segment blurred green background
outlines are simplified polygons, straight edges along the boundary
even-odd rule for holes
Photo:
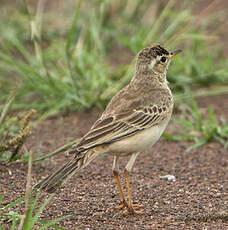
[[[63,1],[59,0],[53,1],[23,1],[1,1],[0,16],[0,111],[17,111],[32,109],[36,109],[41,119],[45,119],[51,115],[67,111],[80,111],[95,108],[103,109],[115,93],[129,81],[134,70],[134,60],[136,53],[146,46],[158,41],[169,50],[181,48],[184,52],[176,57],[168,72],[168,79],[171,88],[175,95],[176,104],[186,105],[190,104],[190,110],[193,117],[193,121],[184,128],[197,129],[202,133],[204,128],[203,118],[198,111],[197,104],[191,100],[200,96],[223,94],[228,92],[228,62],[225,54],[227,34],[225,29],[227,18],[226,1],[200,1],[176,0],[162,1],[140,0],[123,0]],[[209,121],[209,139],[218,132],[217,128],[219,124],[212,109]],[[227,136],[227,123],[222,124],[222,137]],[[185,139],[172,136],[165,137],[172,140]],[[193,136],[184,138],[194,140]],[[183,121],[179,122],[184,125]]]
[[[104,107],[116,91],[129,81],[132,75],[133,67],[132,63],[136,53],[144,47],[154,42],[159,42],[165,45],[167,49],[181,48],[184,50],[183,54],[177,57],[168,72],[168,78],[175,93],[185,93],[200,87],[228,84],[228,64],[223,52],[222,43],[217,30],[224,23],[226,9],[215,10],[216,5],[208,8],[214,2],[200,6],[201,1],[180,1],[125,0],[121,1],[108,0],[104,1],[93,0],[94,1],[29,1],[26,6],[23,1],[12,1],[3,3],[0,12],[0,77],[1,81],[0,96],[1,103],[6,100],[11,89],[17,87],[17,98],[12,108],[34,108],[39,111],[52,113],[65,110],[79,110],[94,107]]]

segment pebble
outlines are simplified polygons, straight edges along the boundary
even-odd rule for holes
[[[164,175],[166,176],[161,176],[158,178],[162,179],[175,182],[176,180],[175,176],[173,175]]]

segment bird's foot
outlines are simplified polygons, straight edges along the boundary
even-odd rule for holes
[[[122,201],[120,205],[113,207],[108,208],[107,211],[107,212],[111,210],[119,210],[124,208],[128,208],[128,205],[126,201]]]
[[[108,208],[106,212],[110,211],[111,210],[117,210],[124,209],[124,208],[126,209],[122,211],[121,214],[125,215],[129,215],[130,213],[130,215],[139,214],[144,214],[144,211],[140,210],[136,210],[139,209],[140,209],[144,207],[145,206],[134,203],[130,206],[128,205],[126,201],[123,202],[119,205],[115,207]]]
[[[139,215],[143,215],[144,213],[144,211],[142,210],[138,210],[138,211],[134,209],[126,209],[128,210],[124,210],[122,213],[122,215],[135,215],[135,214]]]
[[[132,206],[132,208],[136,209],[141,208],[145,207],[143,206],[145,205],[136,204],[138,203],[133,203]]]
[[[139,209],[143,207],[143,205],[136,204],[132,204],[132,205],[127,207],[127,209],[122,212],[123,215],[127,215],[131,214],[129,215],[140,214],[144,214],[144,211],[140,210],[135,210],[138,209]]]

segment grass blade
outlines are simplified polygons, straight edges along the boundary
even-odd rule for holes
[[[70,215],[66,216],[65,216],[57,218],[48,222],[38,220],[38,222],[42,223],[40,222],[42,222],[43,226],[38,229],[38,230],[42,230],[48,228],[46,227],[51,227],[55,229],[67,230],[68,229],[55,225],[55,223],[60,221],[66,218],[72,216]]]
[[[73,86],[77,91],[77,87],[78,88],[76,83],[76,79],[74,79],[74,76],[71,64],[71,56],[73,52],[73,50],[76,45],[77,44],[73,42],[74,37],[76,33],[77,27],[77,22],[79,14],[79,12],[81,5],[82,0],[79,0],[76,8],[75,13],[71,27],[67,37],[67,41],[66,44],[65,49],[67,64],[69,72]],[[79,38],[79,35],[78,36]]]
[[[202,145],[206,144],[208,140],[204,139],[202,139],[198,141],[194,144],[188,148],[187,148],[186,152],[189,152],[194,149],[197,148]]]
[[[12,92],[9,98],[4,107],[0,117],[0,128],[3,123],[6,117],[7,113],[8,113],[11,106],[15,98],[16,94],[16,90],[12,91]]]
[[[14,201],[7,205],[1,208],[0,209],[1,210],[5,210],[10,208],[20,203],[25,200],[26,196],[27,195],[23,196]]]
[[[78,143],[79,139],[78,139],[76,140],[75,140],[66,144],[67,145],[62,146],[51,153],[43,156],[34,160],[34,162],[41,161],[43,160],[51,157],[67,150],[72,146],[77,143]]]

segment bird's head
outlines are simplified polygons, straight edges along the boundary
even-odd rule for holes
[[[146,73],[152,73],[158,75],[164,74],[167,70],[170,62],[173,57],[177,54],[183,51],[179,49],[178,49],[172,52],[169,52],[159,44],[154,44],[149,47],[145,48],[138,53],[137,57],[136,66],[136,73],[137,71],[137,70],[142,71]]]

